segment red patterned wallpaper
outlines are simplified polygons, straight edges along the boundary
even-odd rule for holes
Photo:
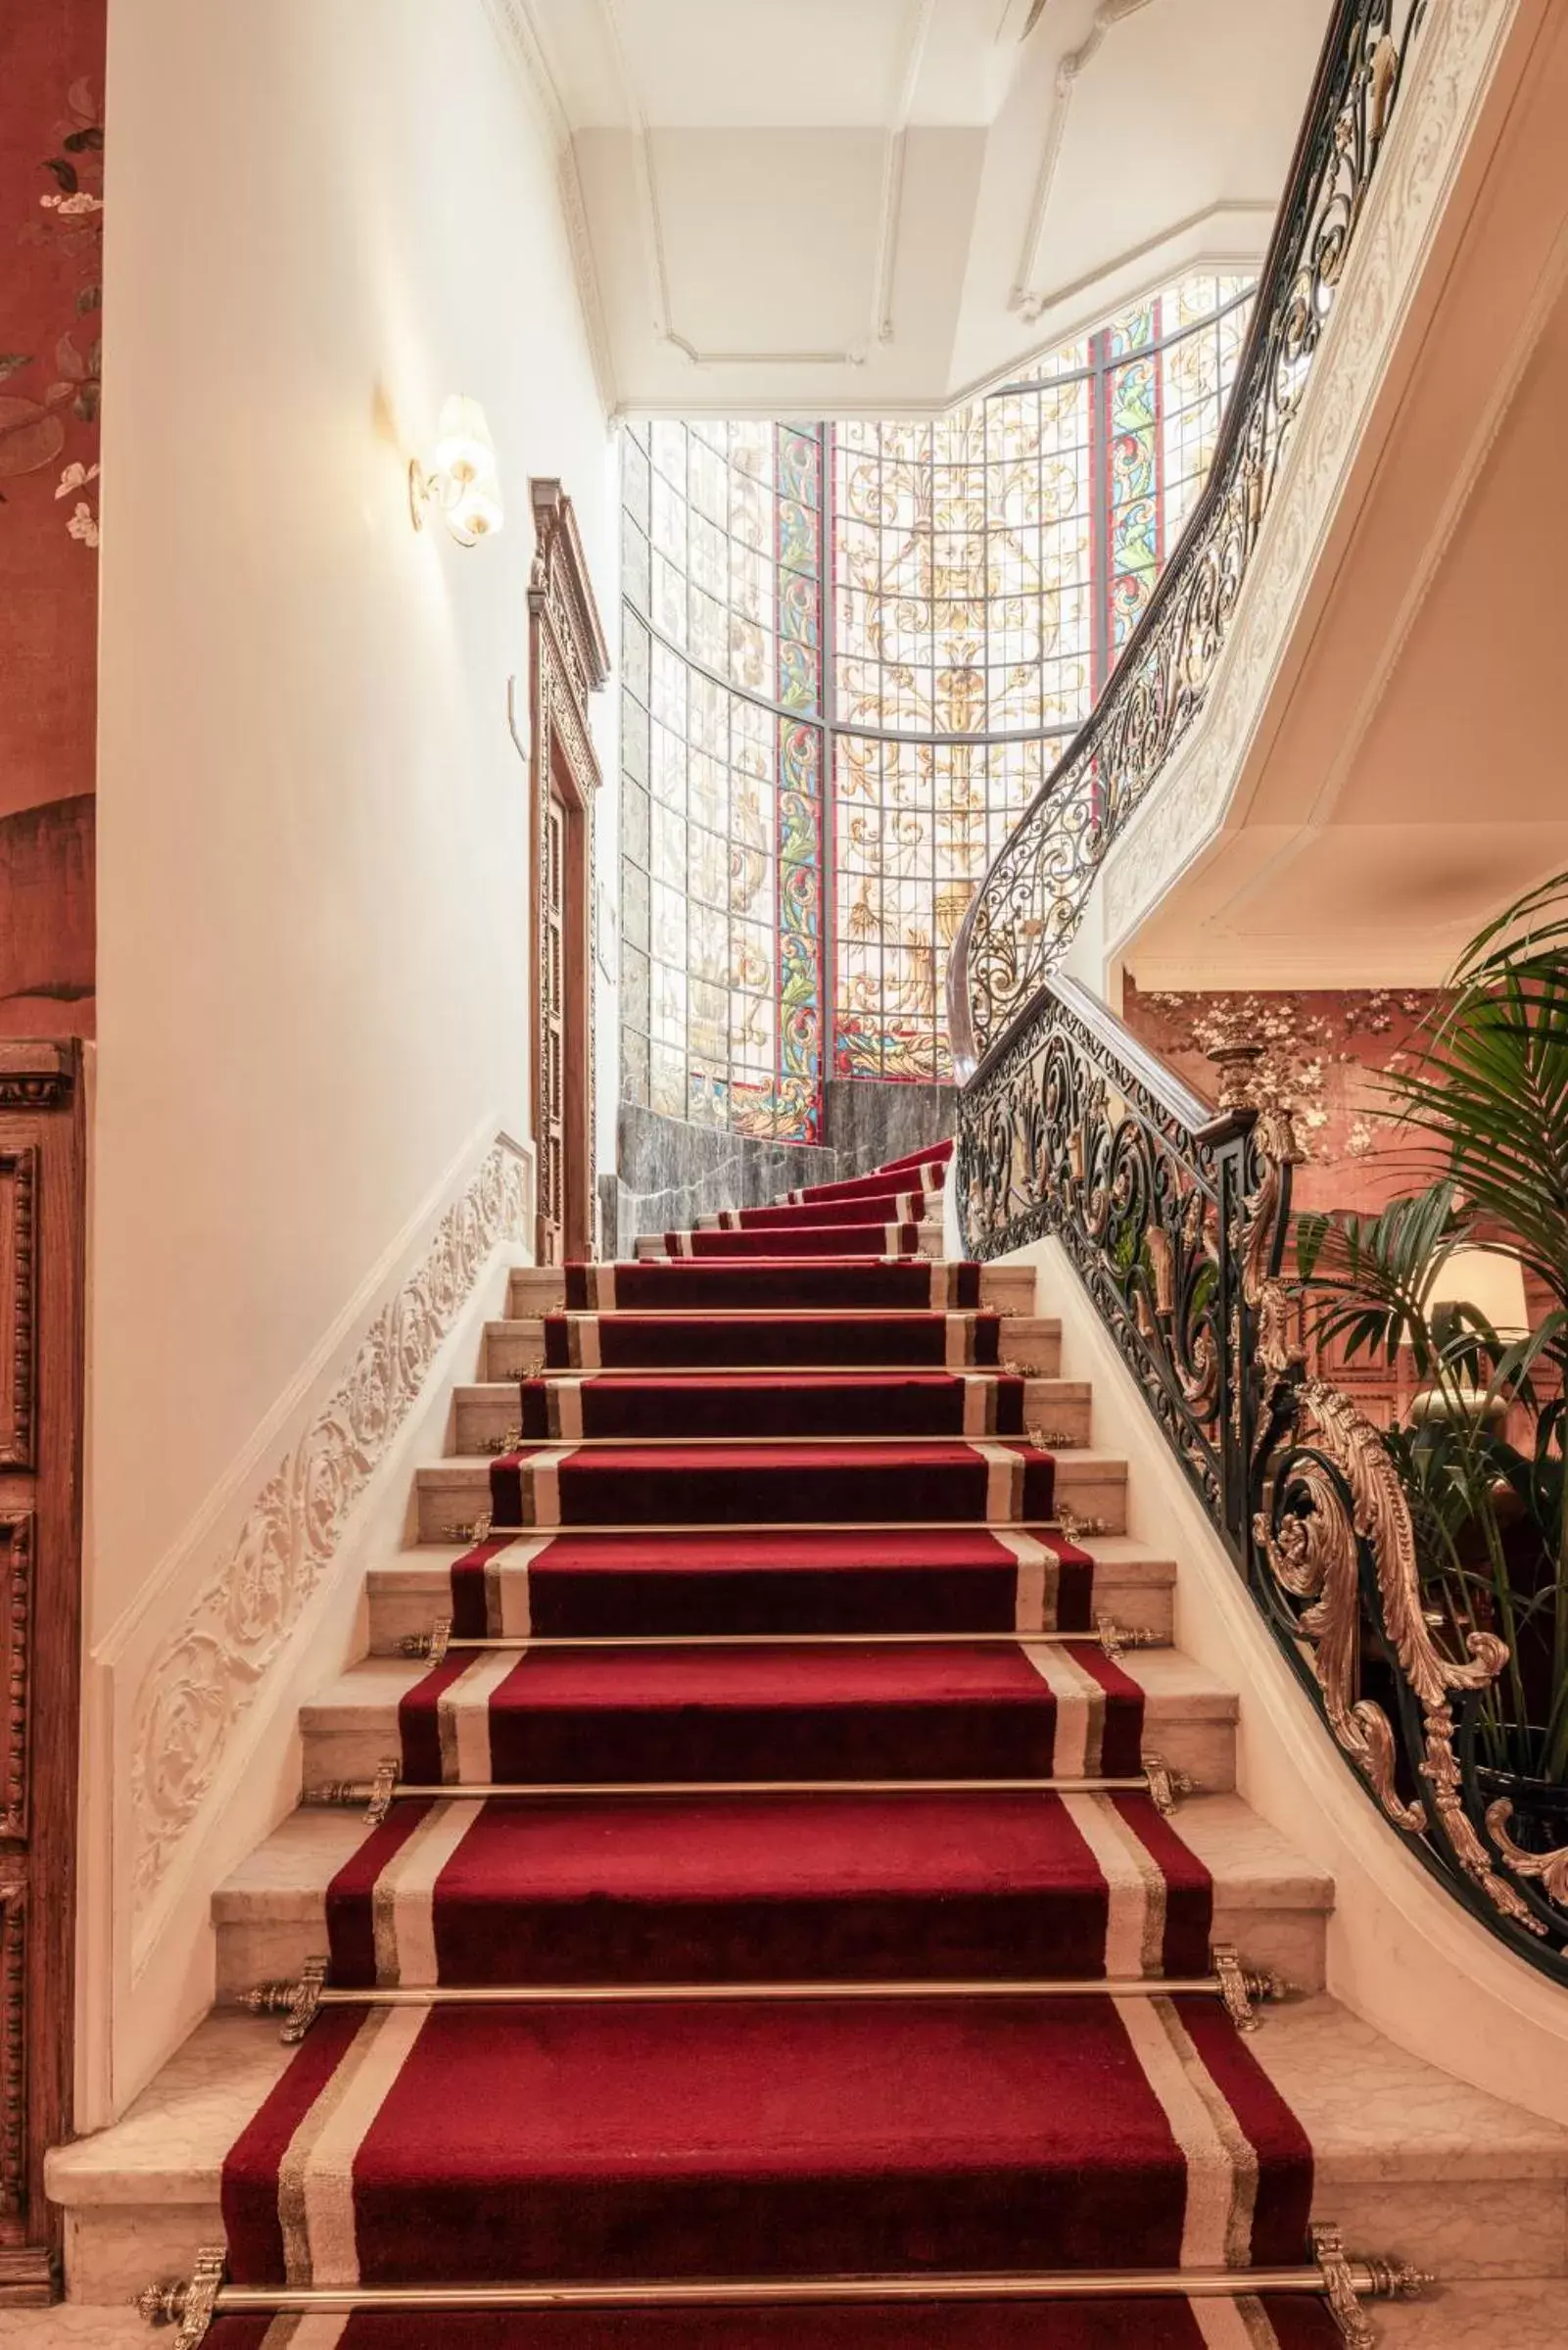
[[[94,984],[93,800],[95,778],[99,408],[103,199],[103,88],[106,0],[21,0],[0,12],[0,1034],[91,1033]]]
[[[1377,1082],[1378,1073],[1414,1058],[1419,1025],[1438,999],[1434,990],[1143,993],[1128,981],[1122,1016],[1133,1032],[1200,1093],[1214,1098],[1218,1074],[1205,1056],[1218,1045],[1246,1042],[1263,1046],[1253,1079],[1263,1099],[1289,1103],[1305,1157],[1295,1175],[1294,1196],[1298,1208],[1378,1209],[1396,1194],[1428,1178],[1411,1165],[1409,1138],[1397,1132]]]

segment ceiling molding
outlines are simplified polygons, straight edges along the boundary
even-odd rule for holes
[[[557,186],[569,254],[600,406],[608,415],[618,408],[618,392],[593,245],[570,124],[556,79],[528,0],[483,0],[493,27],[553,147]]]
[[[935,0],[911,0],[908,36],[884,134],[879,202],[867,333],[859,343],[840,350],[703,350],[678,329],[672,314],[666,251],[648,123],[623,38],[619,0],[595,0],[609,45],[633,144],[634,175],[653,311],[653,332],[658,343],[677,351],[694,367],[863,366],[871,347],[893,340],[892,291],[903,201],[905,148],[910,117],[935,10]],[[521,7],[525,0],[487,0],[491,6]]]
[[[1063,56],[1056,69],[1053,107],[1037,170],[1015,282],[1009,293],[1008,307],[1032,323],[1055,299],[1035,286],[1045,223],[1071,105],[1074,84],[1098,52],[1112,27],[1149,5],[1151,0],[1099,0],[1089,31],[1079,48]],[[1036,20],[1031,16],[1025,35]]]

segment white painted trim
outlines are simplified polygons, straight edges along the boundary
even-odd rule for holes
[[[1035,286],[1045,222],[1068,123],[1074,84],[1098,52],[1112,26],[1148,7],[1150,0],[1099,0],[1087,36],[1076,50],[1063,55],[1056,69],[1053,105],[1036,172],[1015,282],[1008,297],[1008,307],[1032,323],[1057,299]]]
[[[1249,1804],[1291,1844],[1332,1876],[1337,1890],[1327,1954],[1329,1991],[1394,2042],[1452,2075],[1555,2122],[1568,2122],[1568,2001],[1556,1985],[1512,1954],[1438,1884],[1377,1812],[1301,1688],[1149,1414],[1139,1390],[1057,1241],[1045,1240],[996,1260],[1037,1266],[1037,1313],[1061,1318],[1063,1377],[1093,1382],[1094,1446],[1128,1460],[1128,1532],[1179,1560],[1175,1605],[1176,1646],[1241,1695],[1236,1786]]]
[[[600,406],[608,416],[615,411],[617,389],[596,266],[572,132],[548,52],[528,0],[483,0],[488,17],[510,65],[514,69],[554,154],[558,191],[572,267]]]
[[[649,125],[625,46],[618,0],[594,0],[614,64],[633,143],[634,172],[653,313],[655,340],[679,352],[693,367],[755,367],[809,365],[863,366],[870,347],[893,340],[892,296],[902,206],[907,132],[936,0],[905,0],[911,12],[907,44],[888,120],[883,124],[884,142],[867,334],[861,343],[839,350],[702,350],[677,328],[672,314],[667,261]],[[527,0],[499,0],[499,5],[522,8]],[[736,413],[733,403],[714,413]]]
[[[1074,308],[1042,339],[1035,335],[1004,361],[961,382],[934,399],[879,398],[863,389],[850,398],[811,394],[808,408],[812,418],[942,418],[1018,375],[1047,351],[1074,341],[1103,325],[1111,315],[1155,294],[1176,277],[1200,270],[1219,274],[1256,272],[1264,257],[1277,209],[1273,201],[1225,199],[1185,217],[1159,234],[1110,258],[1090,275],[1053,290],[1047,308],[1070,301]],[[618,415],[631,421],[654,417],[774,420],[781,410],[778,400],[758,405],[732,397],[713,400],[685,396],[667,401],[621,403]],[[842,353],[784,354],[790,363],[837,364],[844,360]],[[709,355],[709,363],[760,364],[771,355],[766,354]],[[1211,241],[1198,234],[1209,229],[1223,230]],[[1190,250],[1181,250],[1184,239],[1200,238]],[[1137,269],[1137,275],[1123,281],[1121,273]]]

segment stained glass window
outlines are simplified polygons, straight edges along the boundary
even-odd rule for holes
[[[770,424],[658,422],[629,431],[625,458],[622,814],[623,1091],[660,1112],[785,1139],[814,1140],[820,1118],[822,1029],[822,774],[821,685],[820,435]]]
[[[1009,831],[1091,708],[1144,607],[1209,469],[1251,307],[1246,280],[1190,276],[940,420],[802,427],[757,422],[656,422],[629,429],[625,445],[623,726],[623,1084],[628,1097],[672,1114],[801,1141],[819,1133],[824,1055],[837,1075],[927,1080],[948,1074],[943,1007],[947,957],[970,897]],[[831,606],[832,658],[825,676],[824,604]]]
[[[832,426],[831,577],[834,637],[831,831],[834,919],[832,1069],[837,1074],[925,1080],[948,1074],[944,1011],[947,955],[972,892],[1028,799],[1090,711],[1145,605],[1212,458],[1220,415],[1239,359],[1251,302],[1245,279],[1195,275],[1136,306],[1095,335],[1052,353],[1016,380],[932,423],[854,422]]]

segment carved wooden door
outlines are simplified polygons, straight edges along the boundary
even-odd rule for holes
[[[34,2305],[52,2296],[52,2221],[42,2192],[43,2153],[69,2131],[71,2062],[73,1883],[80,1621],[82,1278],[83,1241],[80,1062],[74,1044],[0,1041],[0,2308]]]
[[[535,989],[533,1131],[537,1153],[538,1255],[543,1264],[585,1259],[594,1254],[594,1042],[591,923],[594,809],[599,775],[589,727],[588,695],[608,679],[608,659],[571,506],[555,480],[535,480],[531,486],[538,544],[529,592],[531,828],[535,864],[531,935]]]
[[[566,970],[566,927],[567,813],[554,788],[548,793],[545,817],[543,898],[544,950],[541,985],[540,1046],[544,1061],[541,1087],[542,1127],[538,1139],[541,1219],[546,1234],[546,1261],[561,1262],[565,1254],[567,1144],[564,1073],[567,1020]]]

